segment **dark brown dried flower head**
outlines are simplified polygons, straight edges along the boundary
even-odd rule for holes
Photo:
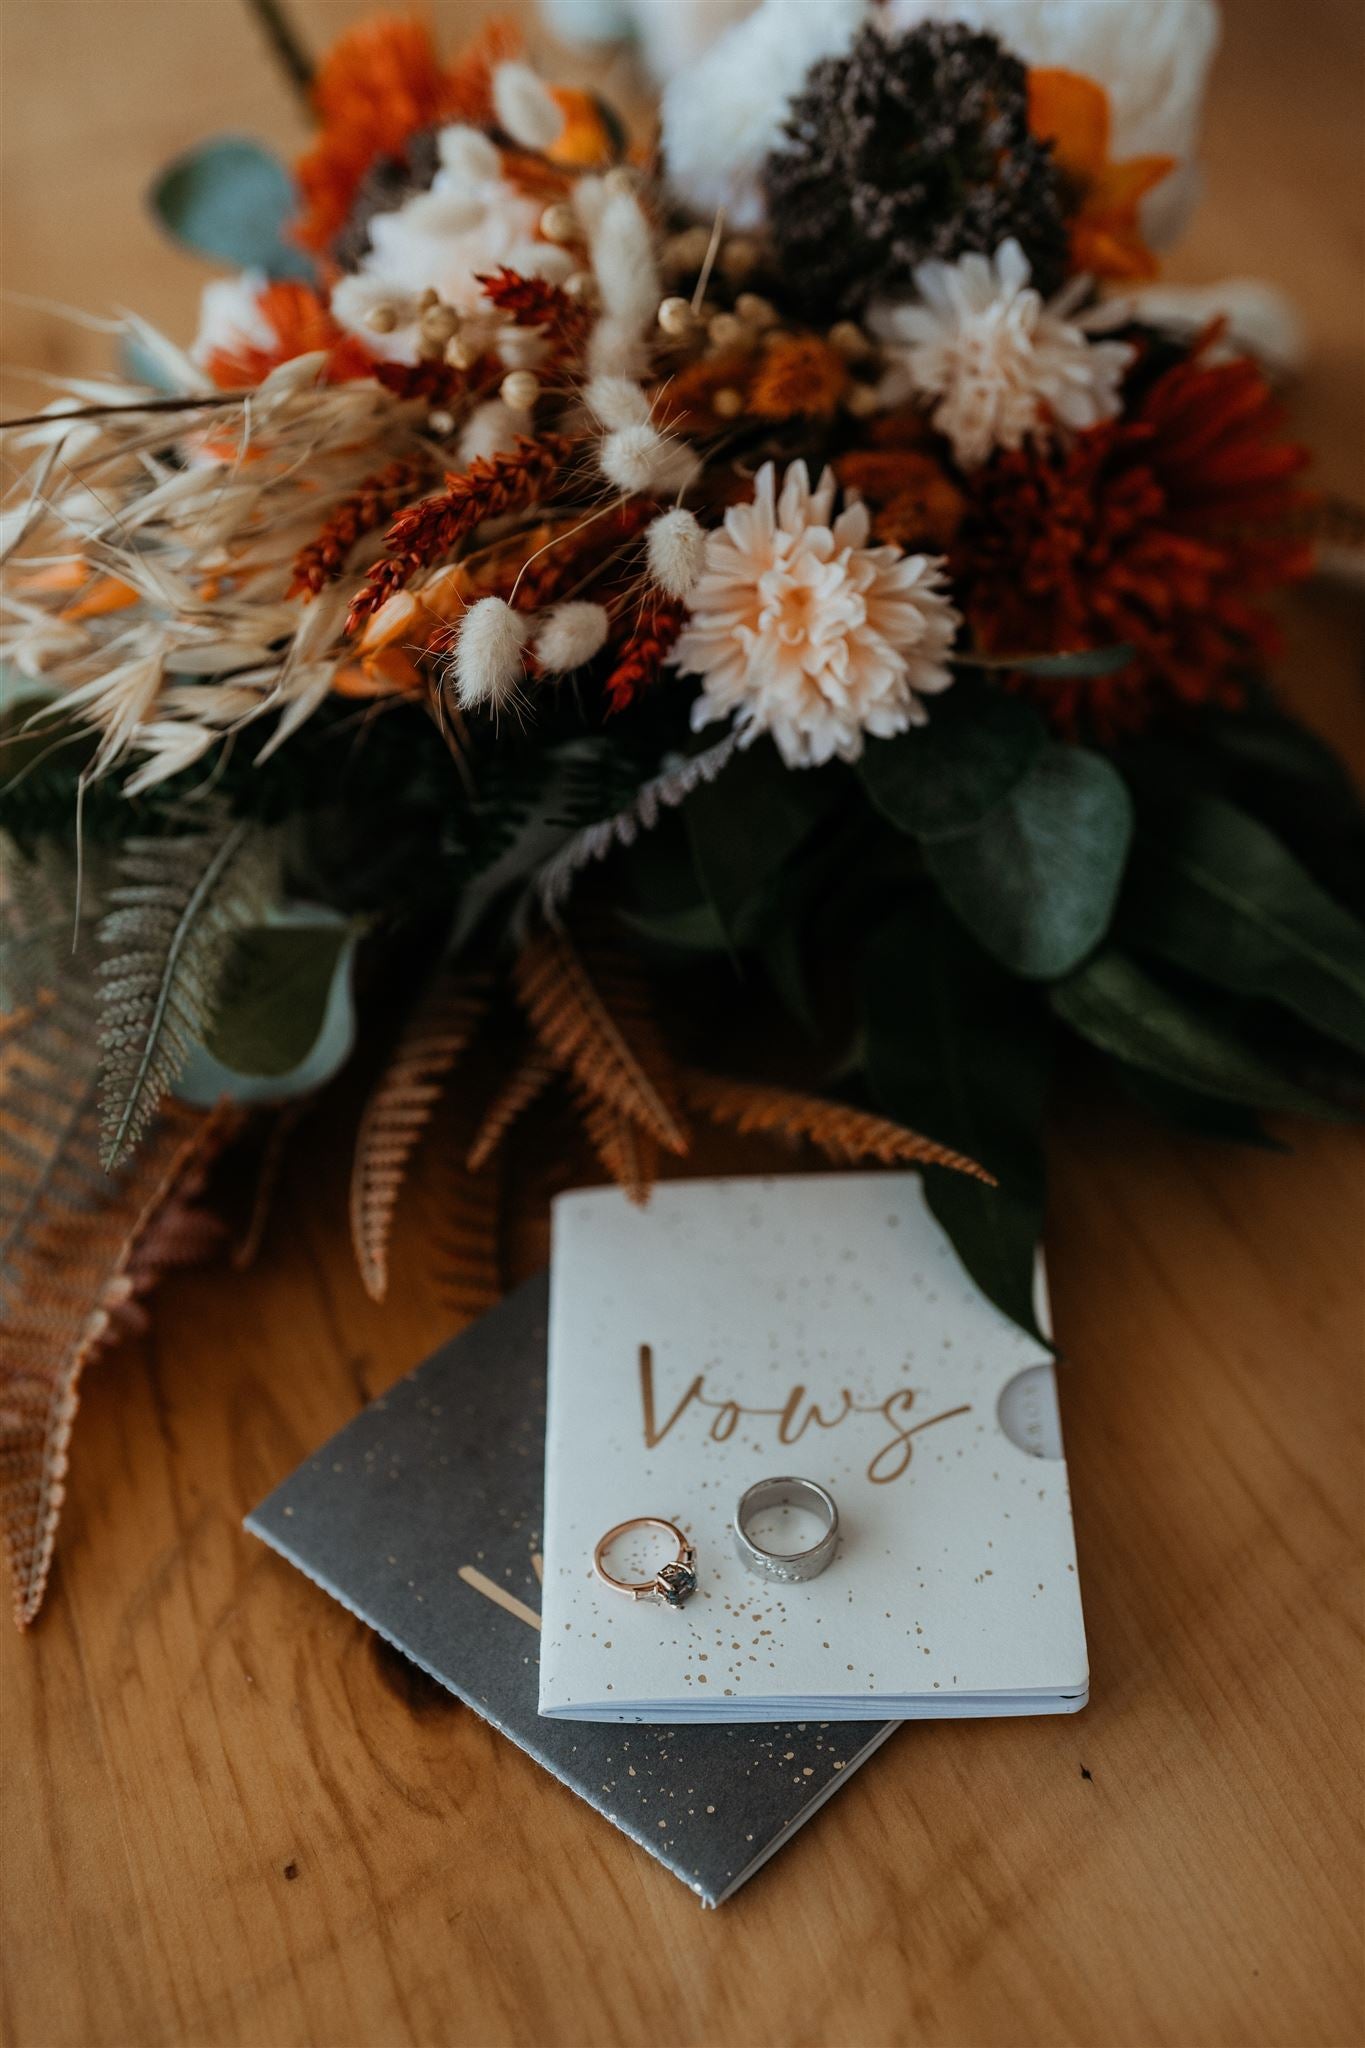
[[[1064,187],[1048,146],[1029,132],[1026,68],[991,35],[953,23],[927,22],[894,41],[866,27],[845,56],[822,59],[791,106],[783,143],[766,159],[764,182],[771,231],[787,297],[829,315],[909,287],[915,266],[929,258],[951,259],[970,249],[991,253],[1010,235],[1018,239],[1031,261],[1035,283],[1046,295],[1062,281],[1067,255]]]

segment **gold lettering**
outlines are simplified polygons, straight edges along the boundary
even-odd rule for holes
[[[665,1439],[691,1407],[710,1411],[708,1434],[716,1443],[729,1440],[743,1417],[776,1420],[775,1440],[784,1447],[797,1444],[812,1425],[825,1431],[837,1428],[853,1415],[880,1416],[894,1433],[873,1455],[867,1467],[867,1478],[874,1484],[889,1484],[910,1468],[916,1436],[931,1427],[972,1411],[970,1403],[912,1422],[916,1390],[898,1387],[879,1401],[858,1402],[848,1389],[841,1390],[838,1412],[826,1415],[815,1401],[808,1399],[804,1383],[795,1384],[780,1407],[744,1404],[731,1397],[716,1397],[708,1393],[704,1372],[695,1375],[661,1424],[657,1407],[652,1346],[642,1342],[637,1353],[645,1446],[652,1450]]]

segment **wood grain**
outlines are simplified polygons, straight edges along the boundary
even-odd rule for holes
[[[735,1903],[706,1916],[662,1870],[240,1530],[243,1511],[449,1330],[427,1258],[443,1205],[434,1163],[404,1213],[389,1304],[367,1302],[346,1251],[344,1108],[306,1120],[292,1147],[265,1256],[249,1275],[205,1270],[164,1289],[151,1336],[104,1362],[87,1381],[52,1592],[31,1640],[4,1635],[3,2038],[15,2048],[459,2044],[1029,2044],[1253,2044],[1345,2048],[1361,2037],[1361,1148],[1348,1134],[1295,1127],[1289,1158],[1178,1143],[1082,1090],[1055,1130],[1049,1242],[1065,1370],[1063,1398],[1093,1659],[1093,1706],[1079,1719],[908,1727]],[[291,140],[293,111],[231,0],[17,0],[4,15],[5,286],[97,308],[125,301],[184,331],[198,273],[160,248],[136,211],[141,186],[164,156],[216,125]],[[1178,274],[1268,274],[1298,297],[1313,353],[1293,406],[1331,487],[1360,495],[1360,14],[1350,0],[1236,0],[1209,130],[1209,197]],[[1297,702],[1342,745],[1362,742],[1359,601],[1314,590],[1294,606],[1285,674]],[[28,366],[91,366],[102,342],[31,304],[5,306],[5,356]],[[555,1163],[515,1155],[516,1264],[542,1257],[544,1198]],[[359,10],[347,3],[300,10],[315,43]],[[772,1155],[718,1141],[704,1166],[751,1164]]]

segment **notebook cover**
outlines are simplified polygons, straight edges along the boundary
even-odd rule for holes
[[[246,1526],[527,1752],[677,1875],[708,1905],[720,1904],[837,1788],[897,1723],[662,1727],[592,1726],[541,1719],[537,1707],[548,1277],[542,1274],[441,1349],[353,1420],[247,1516]]]
[[[1078,1711],[1088,1695],[1087,1659],[1068,1484],[1049,1349],[1016,1327],[976,1289],[928,1207],[918,1174],[874,1172],[666,1182],[643,1208],[615,1188],[564,1193],[554,1202],[540,1711],[577,1722],[754,1722],[986,1716]],[[776,1474],[800,1474],[829,1489],[840,1514],[839,1552],[823,1574],[801,1584],[757,1578],[738,1553],[730,1522],[746,1488]],[[603,1531],[646,1513],[674,1522],[696,1548],[697,1590],[677,1611],[630,1607],[593,1572],[594,1547]],[[623,1537],[616,1570],[644,1578],[670,1551],[657,1532]],[[774,1548],[799,1548],[820,1532],[772,1510]]]

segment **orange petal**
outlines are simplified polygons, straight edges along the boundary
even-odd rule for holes
[[[112,576],[101,576],[83,594],[63,610],[63,617],[74,620],[99,617],[134,606],[141,602],[141,594],[130,585]]]
[[[573,88],[550,87],[550,95],[565,117],[559,138],[544,152],[553,164],[578,169],[599,169],[615,163],[620,159],[625,138],[602,104],[590,93]]]
[[[1087,196],[1084,211],[1109,213],[1135,209],[1141,199],[1175,167],[1177,159],[1169,156],[1150,155],[1127,159],[1106,165],[1091,186]]]
[[[1148,280],[1158,275],[1159,266],[1134,225],[1083,218],[1073,228],[1070,251],[1072,270],[1102,279],[1136,281]]]
[[[1086,185],[1103,170],[1108,156],[1110,125],[1109,97],[1103,87],[1088,77],[1062,68],[1040,68],[1028,73],[1029,127],[1035,138],[1053,143],[1056,163],[1065,174]]]
[[[420,694],[424,687],[422,677],[410,657],[400,649],[388,648],[379,653],[345,665],[335,672],[332,686],[334,694],[351,699],[370,699],[399,694]]]
[[[31,572],[14,586],[26,593],[50,593],[73,592],[82,589],[90,572],[85,562],[77,557]]]
[[[367,621],[359,643],[362,655],[367,656],[379,653],[401,639],[413,637],[420,630],[421,608],[415,595],[407,590],[399,590],[391,595]]]

